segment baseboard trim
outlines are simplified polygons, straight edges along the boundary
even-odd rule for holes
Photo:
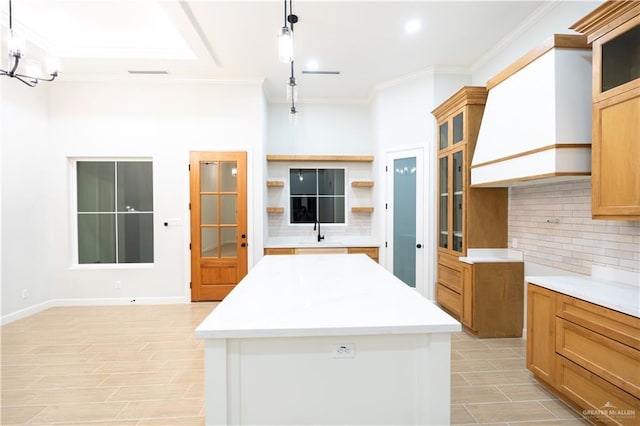
[[[54,300],[51,300],[24,308],[9,314],[5,315],[0,318],[0,325],[5,325],[17,320],[19,320],[30,316],[55,306]]]
[[[187,297],[179,296],[177,297],[151,297],[129,298],[100,298],[84,299],[80,298],[76,299],[52,299],[42,303],[25,308],[9,314],[5,315],[0,318],[0,325],[5,325],[17,320],[23,319],[40,312],[53,307],[76,306],[105,306],[142,305],[179,304],[191,303]]]

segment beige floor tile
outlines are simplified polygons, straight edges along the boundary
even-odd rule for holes
[[[128,373],[106,375],[100,386],[128,386],[143,385],[166,384],[172,383],[177,374],[172,371],[162,371],[160,372],[138,373]],[[204,380],[204,375],[203,377],[199,380]]]
[[[164,384],[159,385],[127,386],[118,388],[111,396],[109,401],[134,401],[159,400],[178,399],[184,397],[185,393],[189,389],[189,385],[185,384],[174,384],[170,385]]]
[[[107,379],[108,375],[104,374],[80,374],[76,375],[67,375],[45,376],[36,381],[31,387],[34,388],[50,389],[55,388],[69,388],[80,387],[82,388],[92,386],[99,386]]]
[[[452,405],[451,408],[450,419],[451,425],[459,425],[474,424],[478,424],[475,420],[463,405]]]
[[[205,425],[205,417],[173,417],[175,418],[155,419],[145,419],[141,420],[138,424],[140,426],[198,426]]]
[[[512,401],[518,401],[547,400],[545,399],[554,400],[558,398],[538,384],[529,384],[525,385],[501,385],[497,388]]]
[[[6,406],[3,399],[0,421],[3,426],[16,425],[24,425],[26,424],[40,413],[46,408],[44,405],[16,406]]]
[[[510,400],[496,387],[494,386],[462,386],[454,388],[456,390],[452,392],[451,401],[452,404],[470,404],[475,403],[498,402],[505,402]]]
[[[460,340],[452,340],[451,344],[452,350],[485,350],[490,348],[484,341],[479,339],[473,340],[468,339]]]
[[[119,419],[143,418],[147,419],[156,418],[189,417],[199,417],[200,412],[204,404],[204,399],[179,399],[175,400],[172,399],[168,400],[138,401],[129,402],[124,410],[118,416]]]
[[[217,304],[194,304],[149,306],[67,307],[50,309],[0,328],[2,335],[2,424],[65,424],[160,425],[172,426],[204,424],[204,341],[195,338],[194,329]],[[578,415],[562,403],[542,393],[525,366],[523,339],[479,339],[465,332],[452,334],[451,416],[453,424],[477,424],[474,412],[485,420],[484,425],[526,421],[533,424],[583,424]],[[520,407],[522,414],[510,416],[491,415],[492,407],[500,410],[505,407],[512,411]],[[518,402],[538,405],[516,406]]]
[[[510,348],[500,348],[496,349],[488,349],[466,350],[457,350],[462,355],[464,359],[484,359],[488,360],[504,358],[512,358],[519,357],[519,355],[514,349]]]
[[[460,360],[451,360],[451,371],[456,372],[481,371],[494,370],[496,369],[489,361],[485,360],[467,360],[464,359]]]
[[[544,401],[540,401],[541,406],[542,405],[559,419],[569,419],[582,418],[582,416],[566,404],[558,399],[557,398],[553,400]]]
[[[530,373],[523,371],[489,371],[487,372],[471,372],[459,373],[466,381],[472,385],[494,385],[517,384],[530,384],[534,382]]]
[[[465,406],[476,420],[480,423],[513,422],[521,421],[544,420],[556,419],[553,414],[537,402],[503,402],[499,403],[475,404],[467,404]]]
[[[507,358],[505,359],[497,359],[487,360],[498,370],[526,370],[526,358]]]
[[[117,403],[93,403],[49,405],[36,416],[35,416],[31,423],[68,423],[77,422],[108,421],[117,418],[118,414],[123,411],[128,403]]]
[[[483,339],[484,343],[490,348],[516,348],[520,349],[522,348],[526,348],[526,340],[522,338],[494,338],[490,339]]]
[[[464,379],[462,375],[458,373],[455,373],[451,374],[451,381],[450,383],[452,388],[454,387],[465,386],[469,386],[470,383]]]

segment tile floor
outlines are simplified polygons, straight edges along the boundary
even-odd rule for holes
[[[203,342],[194,338],[193,330],[214,307],[216,303],[197,303],[188,305],[81,307],[53,308],[1,327],[1,425],[40,424],[179,425],[204,425]],[[575,425],[590,424],[536,384],[524,366],[525,344],[522,339],[477,339],[464,333],[456,333],[452,338],[452,397],[451,424],[536,424]]]

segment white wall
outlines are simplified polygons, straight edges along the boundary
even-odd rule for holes
[[[474,63],[472,69],[472,85],[486,86],[486,82],[525,54],[537,47],[554,34],[576,34],[569,27],[601,4],[603,1],[559,1],[555,2],[546,2],[539,11],[539,15],[533,16],[516,31],[506,38]]]
[[[262,256],[263,215],[253,213],[263,211],[265,104],[259,83],[235,84],[179,82],[67,83],[58,80],[48,88],[48,104],[44,93],[26,87],[3,92],[4,114],[37,121],[35,125],[25,125],[28,131],[17,128],[21,120],[3,122],[3,132],[22,134],[21,139],[5,147],[3,154],[3,174],[12,178],[3,187],[3,320],[8,314],[20,315],[19,310],[55,298],[60,303],[104,303],[112,298],[115,303],[134,298],[139,302],[189,301],[189,195],[188,176],[189,151],[248,151],[249,267]],[[155,261],[153,267],[73,267],[71,251],[69,157],[151,157],[154,163],[154,179]],[[17,296],[25,286],[34,297],[25,301]],[[163,222],[176,218],[178,225],[164,228]],[[22,107],[35,93],[41,97]],[[115,280],[122,281],[122,290],[115,289]]]
[[[420,289],[426,297],[433,298],[433,288],[435,280],[435,220],[435,160],[436,156],[435,139],[435,121],[431,113],[434,108],[456,91],[469,82],[469,75],[436,73],[430,71],[421,75],[392,83],[378,88],[371,107],[371,112],[373,119],[373,143],[375,147],[376,167],[376,181],[381,183],[377,188],[378,194],[374,227],[385,230],[385,203],[392,194],[386,194],[387,180],[385,173],[386,156],[391,152],[405,149],[420,148],[424,149],[424,183],[425,223],[422,241],[425,249],[420,252],[424,262],[424,288]],[[386,266],[388,254],[384,248],[384,240],[380,252],[380,263]]]
[[[371,119],[369,113],[369,106],[365,104],[297,104],[298,113],[293,118],[289,112],[289,104],[274,103],[269,104],[267,154],[302,155],[372,155],[371,134]]]
[[[2,230],[2,267],[1,272],[2,316],[44,302],[52,298],[51,253],[60,248],[52,234],[54,228],[61,225],[48,213],[58,194],[52,193],[49,177],[50,159],[55,146],[48,132],[47,87],[30,88],[15,79],[2,78],[1,95],[2,110],[1,121],[2,146],[1,169],[2,213],[0,226]],[[22,297],[23,290],[28,290],[27,298]]]

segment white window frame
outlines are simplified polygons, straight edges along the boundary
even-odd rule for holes
[[[77,199],[77,162],[150,162],[152,165],[152,176],[155,176],[154,162],[152,157],[69,157],[68,177],[69,185],[69,211],[70,221],[69,236],[70,240],[69,249],[70,269],[150,269],[154,268],[156,260],[156,251],[154,246],[154,250],[153,262],[147,263],[109,263],[83,264],[79,263],[78,240],[78,222]],[[155,200],[155,189],[152,195],[154,208],[153,212],[154,217],[153,236],[155,245],[156,237],[155,214],[156,198]],[[117,234],[116,236],[116,245],[117,243]]]

